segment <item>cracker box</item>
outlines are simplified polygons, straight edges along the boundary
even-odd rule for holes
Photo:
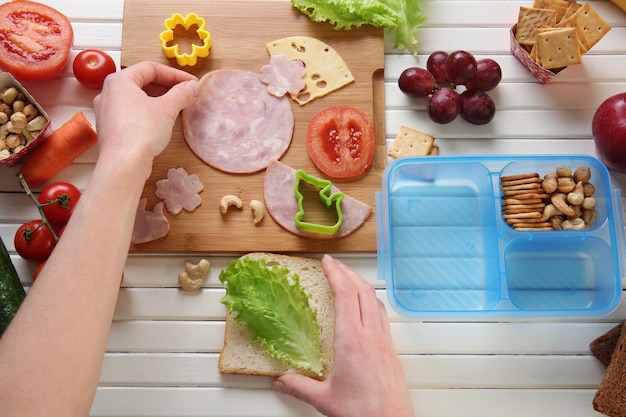
[[[516,24],[510,30],[510,48],[512,52],[531,72],[534,76],[544,84],[548,82],[557,74],[572,65],[580,64],[584,55],[611,30],[610,26],[594,8],[590,3],[580,4],[573,0],[534,0],[532,7],[526,6],[521,6]]]
[[[550,70],[537,63],[529,54],[518,42],[516,38],[516,33],[517,25],[514,25],[510,31],[510,49],[514,56],[543,84],[545,84],[552,80],[556,75],[567,68],[562,68],[554,70]]]
[[[0,72],[0,90],[11,86],[16,87],[19,92],[24,94],[27,102],[33,104],[37,109],[40,115],[44,117],[47,121],[44,128],[39,133],[36,137],[32,140],[21,150],[4,159],[0,159],[0,166],[5,166],[9,167],[18,163],[33,150],[44,140],[48,137],[52,130],[49,116],[26,89],[8,72]]]

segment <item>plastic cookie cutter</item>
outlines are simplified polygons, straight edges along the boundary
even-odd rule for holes
[[[298,211],[294,217],[298,229],[314,233],[331,235],[337,232],[341,226],[343,220],[343,216],[341,208],[341,204],[345,196],[344,192],[338,192],[332,193],[332,181],[321,179],[310,175],[302,170],[297,170],[294,190],[298,205]],[[320,200],[327,209],[334,205],[336,210],[337,220],[335,224],[329,225],[308,222],[303,220],[305,214],[305,210],[303,205],[304,197],[300,188],[302,182],[306,183],[320,190],[319,195]]]
[[[208,56],[211,45],[211,35],[206,29],[206,21],[195,13],[191,13],[183,17],[180,13],[176,13],[164,21],[165,29],[159,36],[164,53],[167,58],[175,58],[179,66],[192,66],[196,65],[198,57],[204,58]],[[174,31],[179,25],[188,31],[193,25],[197,25],[196,33],[202,44],[198,45],[194,43],[191,44],[191,53],[179,53],[179,44],[175,40],[176,37]]]

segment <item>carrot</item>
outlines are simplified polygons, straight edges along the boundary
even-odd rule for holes
[[[80,155],[97,143],[97,134],[82,112],[78,112],[41,143],[27,158],[21,169],[21,173],[29,186],[36,187],[45,183],[70,164]]]

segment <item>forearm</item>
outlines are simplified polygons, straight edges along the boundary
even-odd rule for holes
[[[0,416],[87,416],[97,384],[129,245],[137,205],[150,162],[119,163],[99,160],[89,185],[83,194],[61,239],[5,335],[0,341]],[[34,392],[37,397],[35,402],[31,396]]]

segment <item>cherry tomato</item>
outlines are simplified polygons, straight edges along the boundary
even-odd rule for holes
[[[116,72],[116,66],[114,60],[106,52],[96,49],[85,49],[76,55],[73,62],[73,71],[76,78],[81,84],[90,89],[101,89],[105,79],[109,74]]]
[[[358,176],[367,171],[373,162],[375,150],[375,134],[373,122],[367,114],[353,107],[328,107],[315,115],[310,122],[308,126],[306,142],[308,154],[316,166],[325,174],[334,178],[350,178]]]
[[[52,252],[56,244],[55,240],[49,229],[42,223],[42,220],[35,220],[23,224],[18,229],[15,235],[14,242],[15,248],[18,254],[23,258],[28,260],[41,261],[46,260]]]
[[[73,29],[67,17],[58,11],[46,5],[32,1],[8,1],[0,6],[0,67],[14,75],[17,79],[30,81],[43,80],[51,78],[58,74],[65,66],[69,59],[71,48],[73,44]]]
[[[81,194],[79,190],[72,184],[65,182],[56,182],[45,187],[38,196],[38,201],[42,206],[45,217],[51,224],[61,226],[66,225],[78,201]]]

